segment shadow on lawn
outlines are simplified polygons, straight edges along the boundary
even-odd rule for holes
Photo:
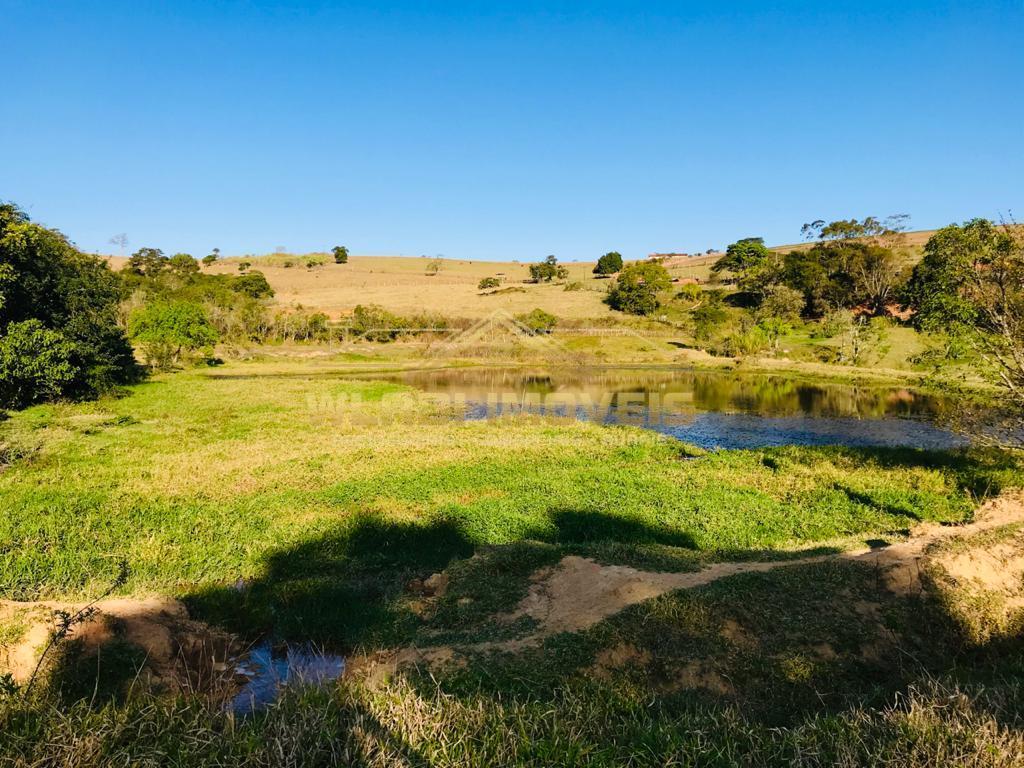
[[[441,678],[445,690],[467,698],[491,695],[545,697],[571,680],[592,682],[595,661],[607,650],[630,645],[639,661],[624,669],[607,670],[607,678],[641,686],[672,705],[690,706],[695,699],[726,700],[763,713],[772,722],[820,708],[831,711],[890,694],[921,676],[948,670],[975,659],[1020,654],[1020,638],[1001,640],[999,647],[973,648],[953,615],[939,601],[886,594],[883,582],[869,566],[832,562],[733,577],[703,588],[671,594],[637,605],[581,634],[549,637],[541,647],[518,656],[497,653]],[[701,564],[691,534],[594,509],[550,508],[543,529],[520,532],[518,541],[497,545],[484,544],[472,517],[441,517],[425,522],[361,513],[317,537],[284,546],[266,555],[261,575],[248,583],[201,588],[184,598],[193,616],[247,637],[310,642],[334,651],[504,639],[529,627],[493,628],[495,615],[509,610],[529,591],[531,573],[574,552],[609,562],[655,561],[669,550],[678,571]],[[873,450],[869,459],[887,465],[929,466],[957,473],[963,488],[997,489],[1008,464],[995,460],[972,464],[963,457],[940,457],[915,451]],[[414,586],[432,574],[447,569],[452,581],[447,593],[423,599]],[[62,669],[58,673],[75,683],[68,690],[92,692],[81,670]],[[687,677],[717,681],[695,693],[678,682]],[[763,558],[764,552],[730,551],[728,559],[747,560]],[[910,518],[904,509],[883,507],[888,513]],[[883,506],[883,502],[864,495],[860,503]],[[438,682],[425,679],[423,691],[436,690]],[[708,667],[690,668],[696,659]]]

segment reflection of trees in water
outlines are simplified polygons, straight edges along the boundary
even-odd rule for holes
[[[473,369],[417,372],[395,375],[395,379],[434,393],[446,393],[484,402],[497,393],[527,395],[577,397],[581,402],[597,404],[642,395],[658,394],[665,403],[688,403],[686,410],[739,412],[770,416],[788,416],[878,418],[894,416],[937,418],[955,407],[941,398],[911,392],[905,388],[865,387],[837,384],[812,384],[781,376],[712,372],[630,369],[598,369],[537,371],[510,369]]]

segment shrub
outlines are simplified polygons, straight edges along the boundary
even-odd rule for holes
[[[584,287],[582,282],[578,281],[570,281],[565,284],[564,290],[568,292],[575,292],[583,290]]]
[[[623,270],[623,260],[621,255],[617,252],[609,252],[599,258],[593,270],[594,275],[607,276]]]
[[[357,305],[353,312],[349,327],[352,333],[369,341],[392,341],[408,328],[407,321],[377,305]]]
[[[234,278],[231,283],[231,287],[234,291],[256,299],[274,297],[274,291],[265,277],[262,272],[256,271],[251,272]]]
[[[335,246],[332,250],[335,264],[344,264],[348,262],[349,252],[346,246]]]
[[[24,407],[33,403],[59,398],[76,378],[76,367],[73,362],[74,346],[59,332],[45,328],[38,319],[9,324],[5,334],[0,339],[0,406],[14,408]]]
[[[178,362],[184,354],[210,347],[216,343],[218,336],[216,330],[209,321],[202,307],[195,303],[183,301],[155,302],[134,312],[129,321],[129,331],[132,338],[140,344],[148,364],[155,368],[163,370]]]
[[[703,342],[711,341],[719,329],[728,320],[729,314],[724,305],[724,293],[720,290],[705,291],[705,302],[693,310],[691,314],[694,325],[694,336],[696,340]]]
[[[734,333],[727,338],[726,343],[728,354],[734,357],[739,357],[756,354],[766,349],[772,343],[767,333],[758,326],[755,326],[746,330]]]
[[[643,262],[624,267],[608,294],[607,303],[615,309],[632,314],[645,315],[653,313],[660,305],[658,294],[671,286],[671,277],[662,265],[651,262]]]
[[[539,308],[536,308],[528,313],[515,316],[516,321],[526,328],[533,335],[537,335],[550,333],[557,323],[557,318],[549,313]]]
[[[501,282],[497,277],[484,277],[478,284],[478,290],[485,290],[497,288],[500,286]]]

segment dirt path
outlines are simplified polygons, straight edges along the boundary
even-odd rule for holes
[[[566,556],[557,566],[539,571],[532,578],[533,583],[528,594],[506,619],[512,620],[528,616],[539,623],[530,638],[534,643],[559,632],[583,630],[636,603],[656,597],[668,591],[700,587],[721,579],[745,573],[760,572],[836,559],[877,564],[883,570],[889,589],[899,593],[908,593],[919,587],[920,563],[927,549],[938,542],[955,537],[968,537],[995,528],[1024,521],[1024,492],[992,499],[979,508],[972,522],[962,525],[924,524],[914,529],[908,539],[887,546],[811,556],[782,561],[728,562],[712,564],[698,571],[682,573],[650,572],[623,566],[607,566],[579,556]]]
[[[482,643],[458,648],[442,647],[410,648],[351,661],[351,668],[365,670],[374,678],[410,663],[438,664],[450,661],[465,652],[496,651],[513,652],[539,644],[547,637],[564,632],[578,632],[591,627],[630,606],[674,590],[697,588],[738,574],[767,572],[772,570],[833,560],[853,561],[878,565],[889,590],[899,594],[909,594],[921,589],[921,565],[928,549],[939,542],[959,537],[969,537],[1006,525],[1024,522],[1024,490],[991,499],[979,508],[972,522],[960,525],[923,524],[914,529],[907,539],[887,546],[824,554],[786,560],[714,563],[698,571],[680,573],[645,571],[626,566],[606,565],[578,556],[566,556],[555,566],[542,569],[533,574],[529,591],[513,612],[498,617],[498,621],[511,622],[527,616],[537,622],[533,633],[514,640]],[[985,556],[969,553],[956,558],[961,575],[984,579],[986,573],[995,574],[1003,581],[1008,580],[1005,571],[988,562]],[[1017,563],[1024,570],[1024,561]]]

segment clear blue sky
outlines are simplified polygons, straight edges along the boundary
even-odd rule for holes
[[[547,2],[252,2],[0,0],[0,45],[6,69],[0,104],[0,198],[16,201],[35,219],[61,229],[85,249],[109,251],[108,238],[125,231],[131,243],[202,255],[216,245],[224,252],[309,251],[344,242],[355,253],[443,254],[457,258],[590,259],[613,248],[634,259],[655,250],[701,250],[758,234],[773,243],[793,242],[810,219],[909,213],[914,228],[930,228],[977,215],[1024,214],[1024,8],[1022,2]]]

